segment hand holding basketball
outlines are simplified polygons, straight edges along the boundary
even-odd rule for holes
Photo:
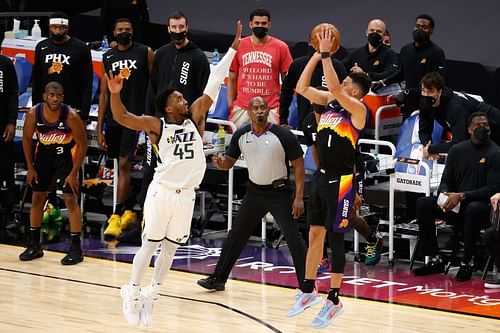
[[[320,41],[319,37],[322,36],[323,42],[324,51],[326,52],[335,53],[339,49],[341,40],[339,31],[334,25],[327,23],[322,23],[315,26],[311,31],[309,41],[312,46],[317,52],[321,52],[320,47]]]

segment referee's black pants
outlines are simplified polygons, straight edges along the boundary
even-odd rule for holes
[[[247,191],[234,223],[223,246],[220,258],[212,275],[222,281],[226,281],[236,261],[239,257],[253,231],[254,231],[268,211],[272,214],[282,232],[290,250],[299,284],[303,281],[305,274],[305,268],[306,248],[305,243],[299,231],[297,221],[293,219],[292,212],[292,205],[294,198],[294,191],[289,187],[283,190],[278,191],[271,188],[261,187],[251,183],[247,183]]]

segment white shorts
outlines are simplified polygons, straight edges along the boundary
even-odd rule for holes
[[[195,201],[195,189],[170,189],[153,182],[149,186],[144,206],[143,230],[142,239],[152,241],[161,241],[165,239],[178,244],[183,244],[188,241],[190,234],[191,224]]]

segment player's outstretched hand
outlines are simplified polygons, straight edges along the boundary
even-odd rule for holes
[[[332,33],[331,29],[329,29],[325,27],[323,27],[317,34],[317,35],[319,42],[319,48],[320,52],[329,52],[332,48],[333,44],[333,40],[335,37]]]
[[[107,76],[107,80],[108,88],[111,94],[120,92],[123,86],[123,78],[119,75],[113,75],[112,71],[111,70],[105,75]]]
[[[236,33],[233,41],[231,45],[232,48],[236,50],[238,50],[241,39],[242,29],[242,24],[240,20],[238,20],[236,26]]]

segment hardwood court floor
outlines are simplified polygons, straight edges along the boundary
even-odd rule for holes
[[[200,275],[174,271],[170,272],[156,307],[153,326],[148,328],[135,328],[128,326],[122,316],[119,287],[128,281],[131,265],[112,261],[86,257],[84,263],[71,267],[64,267],[59,262],[63,254],[45,250],[45,257],[31,262],[20,262],[17,257],[23,248],[0,244],[0,332],[114,332],[241,332],[305,332],[316,331],[308,325],[320,308],[320,304],[296,317],[286,319],[284,315],[292,303],[295,293],[292,289],[232,280],[228,281],[225,292],[207,292],[195,284]],[[500,332],[500,321],[492,319],[449,313],[399,305],[342,297],[346,312],[324,331],[349,332]],[[150,280],[153,269],[149,269],[146,281]]]

